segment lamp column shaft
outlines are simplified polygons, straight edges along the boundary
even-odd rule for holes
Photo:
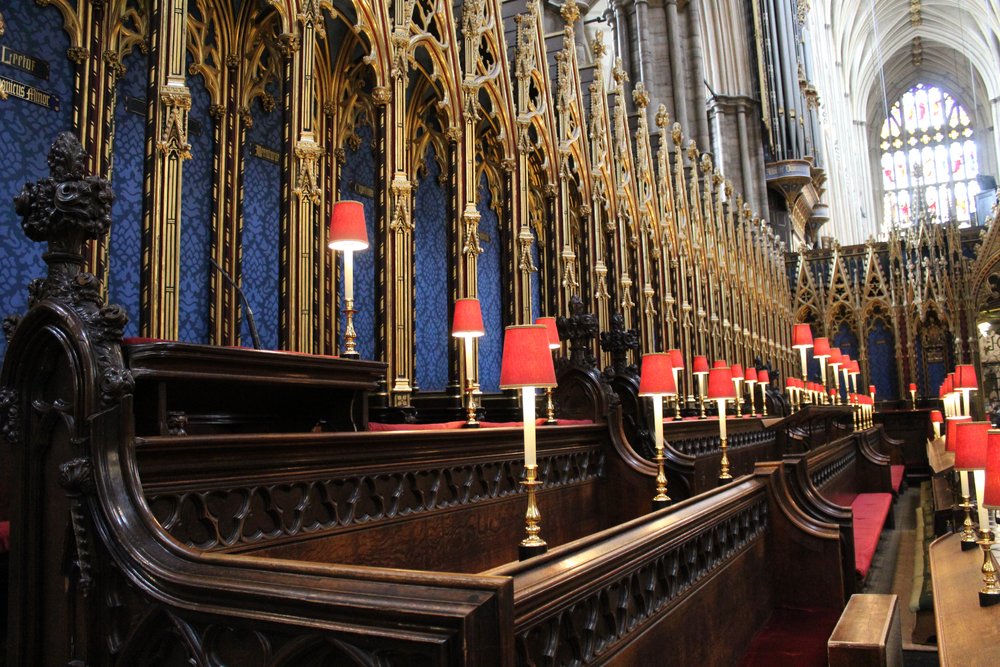
[[[729,469],[729,465],[727,441],[726,404],[726,399],[717,399],[719,417],[720,439],[721,456],[720,467],[720,480],[728,480],[732,479]]]
[[[653,499],[653,506],[655,510],[666,506],[670,501],[667,491],[667,482],[664,469],[664,460],[663,415],[662,396],[653,396],[654,431],[655,435],[655,458],[658,469],[656,480],[656,494]]]
[[[535,401],[535,387],[522,387],[522,406],[524,426],[525,465],[529,467],[537,467],[536,456]]]
[[[970,394],[971,390],[962,388],[961,392],[962,400],[963,401],[962,405],[963,415],[967,416],[971,416],[971,398]]]
[[[762,416],[767,416],[766,397],[766,393],[767,383],[760,383],[760,387],[762,392]]]
[[[826,360],[826,357],[821,357],[818,359],[821,373],[821,382],[825,393],[827,386]]]
[[[958,506],[964,510],[964,519],[961,532],[963,545],[963,549],[971,548],[976,541],[976,537],[971,516],[971,511],[972,507],[971,500],[969,480],[969,473],[965,471],[960,471],[957,473],[959,477],[962,501]]]
[[[466,395],[467,426],[478,427],[478,422],[476,418],[476,408],[474,394],[475,387],[474,382],[475,373],[473,366],[474,362],[473,347],[473,338],[467,335],[464,339],[464,347],[466,371],[466,386],[465,391]]]
[[[742,407],[741,384],[739,379],[734,380],[735,397],[734,401],[735,401],[736,414],[734,415],[738,418],[742,418]]]
[[[353,287],[353,251],[349,250],[344,250],[344,278],[345,312],[346,320],[344,336],[344,347],[343,356],[346,358],[358,358],[359,355],[356,349],[356,339],[357,335],[354,327],[353,316],[355,312],[354,306]]]
[[[705,404],[706,399],[705,394],[705,389],[704,385],[705,381],[705,373],[698,373],[697,379],[699,395],[700,419],[706,419]]]
[[[840,403],[840,392],[839,373],[839,369],[836,367],[832,367],[833,375],[833,381],[835,393],[833,404],[838,406]]]
[[[800,347],[800,354],[802,374],[802,380],[807,382],[807,351],[805,347]]]
[[[680,404],[682,393],[679,381],[680,368],[673,368],[672,371],[674,376],[674,380],[676,392],[675,401],[675,413],[674,417],[675,421],[681,420]]]

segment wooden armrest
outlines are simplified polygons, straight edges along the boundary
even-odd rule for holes
[[[902,665],[902,642],[897,595],[855,594],[850,599],[828,642],[829,667],[898,667]]]

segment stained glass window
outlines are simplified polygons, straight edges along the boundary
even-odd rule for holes
[[[948,93],[935,86],[918,84],[902,96],[891,109],[879,135],[885,224],[910,226],[913,217],[925,214],[936,221],[954,219],[967,224],[975,216],[975,196],[978,192],[978,160],[969,115]]]

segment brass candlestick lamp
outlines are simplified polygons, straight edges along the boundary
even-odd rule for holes
[[[560,348],[561,342],[559,337],[556,318],[552,317],[540,317],[536,319],[535,324],[544,326],[548,334],[549,345],[549,349],[554,352]],[[554,425],[558,423],[555,413],[552,388],[546,388],[546,419],[545,424],[550,425]]]
[[[664,397],[676,396],[677,392],[670,355],[666,353],[643,354],[640,379],[639,396],[649,396],[652,400],[655,441],[655,460],[657,464],[656,491],[652,501],[653,510],[661,509],[669,505],[671,500],[667,493],[667,483],[664,466],[665,460],[663,438],[663,411],[662,402]]]
[[[726,400],[736,399],[731,369],[725,366],[724,361],[720,367],[716,361],[716,366],[711,369],[709,374],[707,396],[711,400],[716,401],[718,408],[721,452],[720,471],[719,481],[726,482],[732,479],[728,458]]]
[[[475,392],[476,388],[475,379],[475,363],[473,351],[473,340],[485,334],[479,300],[474,298],[464,298],[456,301],[453,320],[452,335],[464,340],[465,384],[464,389],[467,419],[464,426],[470,428],[478,428],[479,424],[476,414]]]
[[[353,252],[369,248],[363,205],[357,201],[341,201],[334,204],[329,229],[329,239],[328,246],[333,250],[342,252],[344,260],[343,280],[344,290],[344,310],[346,318],[344,337],[344,346],[341,357],[358,359],[360,356],[356,348],[356,334],[353,318],[355,313],[353,287]]]

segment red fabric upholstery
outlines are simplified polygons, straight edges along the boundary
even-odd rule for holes
[[[125,345],[133,345],[164,342],[170,342],[165,339],[145,337],[127,337],[122,340]]]
[[[904,478],[905,466],[901,465],[890,465],[891,473],[891,489],[898,494],[900,492]]]
[[[2,521],[0,524],[0,553],[7,553],[10,549],[10,525],[9,521]]]
[[[770,620],[755,637],[740,663],[740,667],[825,667],[827,663],[827,642],[839,618],[837,610],[780,608],[775,610]]]
[[[592,419],[558,419],[556,424],[561,426],[565,425],[587,425],[595,423]]]
[[[481,428],[519,428],[523,426],[523,422],[519,421],[507,422],[480,421]],[[544,418],[537,418],[535,421],[536,425],[542,425],[547,420]]]
[[[460,428],[467,422],[463,421],[453,421],[451,422],[416,424],[398,424],[374,422],[369,422],[369,430],[374,432],[389,431],[435,430],[452,429]]]
[[[871,566],[882,529],[891,510],[892,500],[891,494],[885,493],[860,493],[851,506],[853,513],[853,528],[856,570],[862,578],[866,577]]]

